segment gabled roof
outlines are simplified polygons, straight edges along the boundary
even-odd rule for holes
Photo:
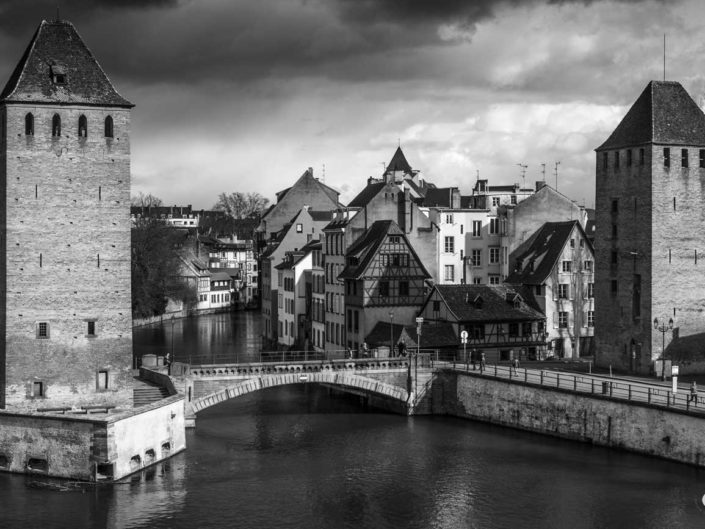
[[[376,183],[369,183],[348,205],[348,207],[364,207],[386,186],[386,182],[378,182]]]
[[[431,188],[427,189],[422,205],[428,207],[444,207],[451,208],[452,206],[453,190],[457,188],[449,187],[444,188]]]
[[[405,157],[400,147],[398,147],[393,156],[390,162],[384,171],[385,173],[390,172],[400,171],[404,173],[411,174],[414,172]]]
[[[0,95],[0,100],[4,102],[25,102],[41,104],[75,104],[129,108],[135,106],[117,92],[91,52],[87,47],[71,23],[63,20],[42,21]],[[53,78],[56,73],[66,76],[64,84],[56,84]]]
[[[539,311],[533,308],[526,302],[521,303],[520,308],[515,308],[511,300],[518,292],[514,289],[506,285],[436,285],[434,288],[443,300],[458,322],[475,322],[480,323],[518,321],[537,320],[544,319],[544,315]]]
[[[506,279],[506,283],[537,285],[542,284],[551,273],[561,255],[576,226],[585,238],[587,247],[591,250],[591,245],[580,224],[577,220],[561,222],[547,222],[532,236],[529,247],[520,254],[514,252],[512,256],[517,264],[519,269],[512,271]]]
[[[651,81],[609,137],[596,151],[621,148],[652,143],[659,144],[705,146],[705,116],[696,103],[678,82],[662,81]]]
[[[403,232],[395,222],[390,220],[375,221],[362,236],[354,243],[350,247],[346,253],[346,262],[351,257],[358,257],[358,263],[357,265],[347,264],[338,277],[342,279],[359,279],[364,273],[380,247],[385,242],[387,235],[397,235],[403,238],[410,253],[410,258],[417,262],[421,271],[427,279],[431,277],[426,270],[424,266]]]

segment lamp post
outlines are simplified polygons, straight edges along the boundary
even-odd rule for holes
[[[414,361],[414,389],[416,392],[417,386],[418,362],[418,357],[420,353],[421,335],[422,335],[421,330],[423,321],[423,317],[416,317],[417,329],[417,350]]]
[[[393,334],[393,317],[394,315],[392,311],[389,312],[390,324],[390,348],[389,355],[390,357],[394,357],[394,353]]]
[[[659,321],[658,318],[654,318],[653,324],[655,329],[662,333],[662,380],[665,381],[666,379],[665,351],[665,336],[666,332],[673,329],[673,325],[674,323],[672,318],[669,318],[667,325],[665,322],[659,325]]]

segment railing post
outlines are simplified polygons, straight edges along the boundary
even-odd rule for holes
[[[557,382],[556,387],[559,388],[560,388],[560,373],[557,373],[556,376]]]
[[[591,393],[594,394],[594,378],[591,378]]]
[[[650,405],[651,401],[651,389],[649,386],[647,395],[647,401]]]
[[[494,369],[494,376],[497,377],[497,365],[495,362]]]
[[[666,406],[669,407],[670,407],[670,395],[667,390],[666,395],[666,402],[667,400]]]
[[[631,400],[632,394],[632,386],[630,383],[628,386],[628,400]]]
[[[510,367],[509,370],[509,378],[511,382],[512,379],[512,367]]]
[[[524,368],[524,374],[525,374],[524,378],[524,382],[527,383],[528,379],[528,369],[526,368]]]
[[[542,369],[540,372],[540,384],[542,387],[543,383],[544,373]]]
[[[611,381],[609,384],[609,390],[610,398],[613,394],[613,384]]]
[[[577,392],[577,376],[574,376],[574,386],[573,390]]]

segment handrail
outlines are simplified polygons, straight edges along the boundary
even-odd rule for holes
[[[510,365],[501,365],[495,364],[486,367],[483,371],[478,370],[474,371],[475,376],[491,377],[504,380],[553,389],[557,389],[582,394],[587,394],[638,403],[643,403],[657,407],[672,408],[692,413],[705,414],[705,404],[700,399],[692,400],[690,391],[686,388],[677,388],[683,390],[674,393],[670,387],[651,385],[647,382],[632,382],[622,379],[617,379],[595,375],[576,374],[558,371],[530,369],[521,367],[515,368]],[[473,373],[471,369],[462,364],[449,364],[445,367],[455,371]]]

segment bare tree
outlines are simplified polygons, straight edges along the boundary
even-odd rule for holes
[[[137,193],[139,194],[131,196],[131,206],[140,207],[158,207],[162,206],[163,202],[161,199],[151,194],[145,194],[142,192]]]
[[[269,200],[258,193],[247,193],[235,192],[230,194],[222,193],[219,195],[217,203],[213,207],[213,209],[226,212],[226,214],[235,219],[239,219],[246,218],[253,215],[262,215],[269,204]]]

